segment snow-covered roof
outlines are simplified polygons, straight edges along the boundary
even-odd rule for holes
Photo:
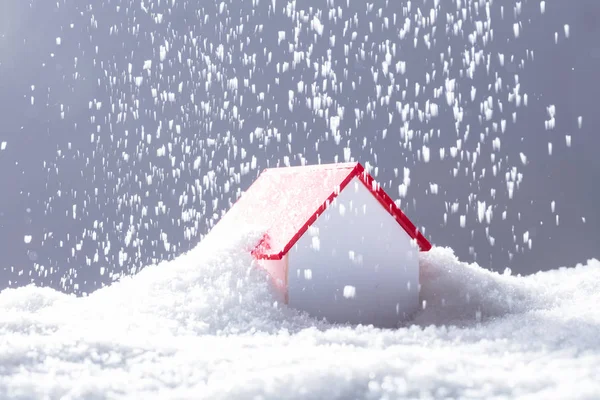
[[[240,224],[255,226],[268,232],[253,253],[255,257],[263,259],[281,259],[294,245],[318,217],[353,178],[357,177],[400,224],[411,238],[415,239],[421,251],[428,251],[431,247],[429,241],[425,238],[385,192],[364,169],[359,162],[265,169],[250,187],[233,206],[217,225]]]

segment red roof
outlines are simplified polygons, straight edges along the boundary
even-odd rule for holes
[[[394,202],[364,169],[360,163],[342,163],[307,166],[266,169],[217,224],[251,224],[267,230],[265,237],[253,253],[255,257],[262,259],[281,259],[322,213],[333,200],[354,177],[358,177],[378,200],[383,205],[405,230],[411,238],[415,239],[421,251],[428,251],[432,246],[395,204]]]

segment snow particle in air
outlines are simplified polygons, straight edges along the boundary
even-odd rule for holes
[[[316,251],[319,251],[320,249],[320,240],[318,236],[313,236],[311,240],[311,248]]]
[[[354,286],[346,285],[343,290],[343,296],[346,298],[354,298],[356,295],[356,289]]]
[[[521,151],[520,155],[520,159],[522,163],[522,164],[526,165],[527,163],[527,156],[523,153]]]
[[[514,23],[513,26],[513,31],[515,38],[518,38],[520,34],[520,28],[519,23]]]

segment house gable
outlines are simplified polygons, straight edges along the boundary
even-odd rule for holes
[[[419,267],[418,262],[419,246],[371,193],[359,177],[355,176],[350,182],[299,239],[288,254],[288,271],[287,292],[289,305],[303,310],[314,316],[327,318],[330,322],[351,323],[373,323],[379,326],[393,326],[418,308]]]

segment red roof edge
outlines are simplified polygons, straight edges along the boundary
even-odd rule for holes
[[[251,252],[252,256],[258,259],[263,259],[265,258],[264,253],[270,251],[269,237],[268,233],[265,233],[261,238],[257,245],[254,248]]]
[[[430,250],[432,246],[428,240],[423,236],[405,214],[397,207],[395,203],[375,181],[373,177],[367,172],[361,164],[357,162],[354,167],[341,183],[339,188],[329,195],[327,199],[303,225],[296,233],[281,252],[274,254],[264,254],[268,251],[267,234],[251,254],[257,259],[278,260],[283,258],[309,228],[326,209],[329,205],[350,182],[354,177],[358,177],[360,180],[379,202],[394,218],[399,223],[412,239],[415,239],[421,251],[425,252]]]
[[[356,169],[357,170],[356,174],[367,188],[380,203],[396,220],[404,229],[408,233],[410,237],[416,241],[421,251],[425,252],[430,250],[432,247],[431,243],[420,233],[416,227],[404,213],[400,209],[369,173],[365,171],[363,166],[359,163]]]

